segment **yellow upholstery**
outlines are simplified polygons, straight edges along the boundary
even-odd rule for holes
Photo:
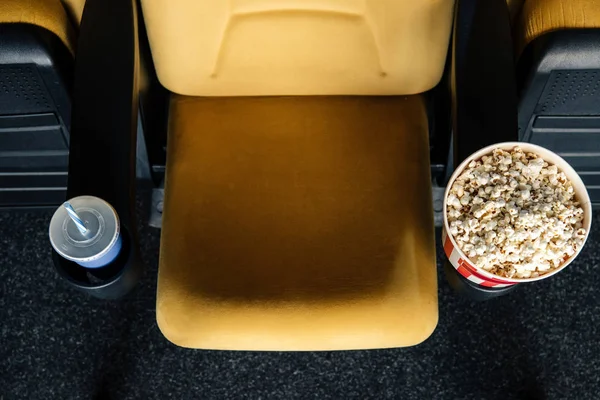
[[[526,0],[520,15],[516,35],[518,48],[522,49],[529,43],[535,39],[549,32],[565,29],[600,28],[600,0]]]
[[[421,97],[266,97],[200,98],[173,96],[170,113],[167,173],[157,301],[157,320],[164,335],[179,346],[214,349],[280,350],[323,350],[377,348],[415,345],[428,337],[437,324],[437,284],[430,186],[427,117]]]
[[[75,26],[78,26],[81,20],[83,9],[85,4],[85,0],[61,0],[65,8],[66,9],[71,20]]]
[[[447,51],[453,12],[453,0],[143,0],[143,10],[156,69],[162,84],[171,91],[187,95],[214,96],[363,94],[379,95],[420,93],[433,87],[441,78]]]
[[[157,299],[157,321],[166,338],[179,345],[193,348],[263,350],[329,350],[395,347],[417,344],[429,336],[437,324],[436,268],[433,233],[427,118],[421,95],[386,97],[427,91],[439,81],[446,58],[453,11],[453,0],[141,0],[158,78],[172,92],[205,97],[172,96],[170,115],[167,168]]]
[[[46,29],[58,36],[71,52],[74,52],[76,40],[74,31],[60,0],[0,0],[0,23],[22,23],[36,25]]]

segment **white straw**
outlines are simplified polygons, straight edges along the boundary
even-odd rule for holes
[[[63,205],[72,221],[73,221],[80,232],[80,233],[84,235],[88,233],[88,229],[85,226],[83,221],[75,211],[72,206],[69,202],[64,202]]]

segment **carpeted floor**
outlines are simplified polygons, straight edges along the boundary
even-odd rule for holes
[[[140,233],[142,252],[147,268],[141,284],[131,295],[120,301],[102,301],[87,297],[68,288],[56,276],[51,265],[47,226],[52,212],[25,213],[3,212],[0,218],[0,399],[404,399],[598,399],[600,391],[600,267],[600,218],[595,217],[595,228],[583,253],[573,265],[553,279],[521,287],[508,296],[483,303],[474,303],[454,295],[440,272],[439,304],[440,318],[438,328],[429,340],[414,348],[371,351],[310,353],[263,353],[194,351],[175,347],[163,338],[156,325],[154,311],[159,232],[142,225]]]

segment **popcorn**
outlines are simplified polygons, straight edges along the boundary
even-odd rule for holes
[[[510,151],[496,150],[491,154],[470,162],[468,166],[452,185],[447,201],[447,215],[450,228],[449,232],[455,239],[459,247],[475,265],[489,272],[503,277],[528,278],[543,275],[557,268],[582,246],[587,233],[583,226],[583,210],[577,200],[573,185],[555,165],[550,165],[534,153],[526,153],[518,146]]]

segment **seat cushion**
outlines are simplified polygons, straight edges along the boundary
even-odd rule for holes
[[[60,0],[2,0],[0,3],[0,23],[20,23],[36,25],[48,30],[58,36],[68,49],[73,53],[75,49],[76,41],[75,32],[61,3]]]
[[[436,265],[433,230],[427,119],[422,97],[329,97],[201,98],[173,96],[171,105],[166,185],[157,298],[157,318],[160,329],[171,342],[184,347],[213,349],[278,350],[329,350],[397,347],[418,344],[431,334],[437,323]]]
[[[600,28],[600,0],[526,0],[520,14],[516,33],[517,47],[521,50],[529,43],[535,39],[547,33],[559,30],[570,29]]]
[[[380,95],[421,93],[435,86],[442,76],[450,37],[454,0],[230,0],[226,1],[204,0],[142,0],[143,11],[156,69],[161,82],[167,89],[179,94],[203,96],[320,95]]]

